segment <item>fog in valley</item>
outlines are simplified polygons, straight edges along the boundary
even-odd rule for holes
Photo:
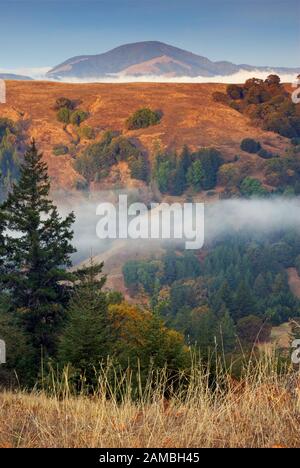
[[[204,229],[205,233],[204,240],[204,247],[208,246],[213,241],[220,240],[226,236],[239,234],[255,235],[259,234],[267,236],[284,230],[295,229],[300,230],[300,198],[282,198],[276,197],[269,199],[253,199],[249,200],[241,199],[224,200],[205,204]],[[112,202],[107,193],[102,192],[85,199],[66,199],[66,203],[59,203],[60,214],[65,215],[70,211],[74,211],[76,218],[74,226],[74,242],[77,252],[72,258],[75,264],[91,256],[95,256],[110,250],[118,240],[98,239],[96,232],[97,225],[104,217],[96,214],[97,206],[101,203]],[[166,246],[171,242],[175,243],[174,239],[157,241],[146,239],[139,241],[132,239],[121,240],[123,248],[133,249],[142,242],[146,253],[148,248]],[[140,216],[138,211],[136,216],[129,216],[128,223],[139,215],[140,220],[154,212],[150,210]],[[195,226],[196,218],[188,221],[193,223],[194,232],[201,231],[201,226]],[[176,228],[184,230],[184,226],[178,226],[178,218],[176,218]],[[111,213],[105,219],[112,223]],[[118,198],[116,203],[112,203],[118,210]],[[151,218],[149,224],[149,232],[151,232]],[[128,208],[132,201],[128,200]],[[158,222],[157,218],[153,217],[154,221]],[[198,217],[197,221],[203,223]],[[127,228],[123,225],[123,230]]]

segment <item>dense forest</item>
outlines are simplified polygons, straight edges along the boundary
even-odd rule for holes
[[[133,295],[146,294],[152,306],[166,322],[168,326],[172,327],[184,334],[187,343],[199,346],[202,350],[213,349],[217,338],[220,347],[224,347],[226,351],[233,351],[237,346],[237,336],[246,348],[256,342],[268,340],[272,326],[280,324],[300,315],[300,303],[290,291],[286,269],[298,265],[300,252],[299,233],[290,231],[271,235],[267,237],[260,235],[234,235],[211,244],[199,255],[179,249],[170,250],[160,259],[155,258],[142,261],[129,261],[124,265],[123,272],[126,284]]]

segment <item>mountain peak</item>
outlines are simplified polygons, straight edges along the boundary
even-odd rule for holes
[[[243,69],[240,65],[236,65],[230,62],[224,61],[213,62],[207,58],[171,45],[158,41],[153,40],[126,44],[121,45],[104,53],[93,55],[85,55],[73,57],[58,65],[48,72],[47,76],[50,78],[61,79],[68,78],[91,79],[107,78],[115,75],[148,76],[171,76],[175,77],[186,76],[192,77],[201,76],[206,77],[231,75]],[[267,70],[267,68],[245,66],[247,70]],[[299,72],[299,69],[293,69],[293,71]]]

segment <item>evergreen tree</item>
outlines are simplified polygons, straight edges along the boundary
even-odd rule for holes
[[[164,259],[163,275],[166,283],[169,284],[176,280],[176,256],[170,251],[168,251],[165,256]]]
[[[192,311],[190,328],[189,332],[191,339],[195,342],[196,347],[200,349],[202,354],[205,355],[211,350],[215,348],[216,342],[216,317],[211,309],[207,305],[203,305],[203,306],[196,308]]]
[[[17,316],[10,310],[9,299],[2,291],[0,294],[0,339],[4,340],[6,344],[7,363],[0,366],[0,379],[1,385],[19,385],[20,383],[23,385],[30,385],[34,383],[35,378],[33,362],[34,354],[29,337],[24,331]]]
[[[53,354],[58,327],[62,320],[64,313],[64,305],[67,299],[67,287],[65,283],[70,277],[64,268],[70,265],[70,255],[75,251],[70,243],[73,236],[71,226],[74,221],[73,212],[64,219],[59,216],[57,209],[49,199],[50,183],[47,171],[47,166],[42,160],[42,155],[38,153],[33,140],[24,157],[24,162],[21,166],[19,182],[13,188],[2,208],[3,216],[9,230],[5,238],[5,249],[6,271],[4,277],[5,286],[10,293],[13,308],[21,313],[25,329],[32,337],[33,344],[36,350],[37,361],[42,347],[45,354]]]
[[[95,369],[99,368],[100,363],[109,356],[111,347],[110,344],[110,338],[108,312],[108,297],[102,290],[107,278],[103,275],[98,278],[102,271],[103,264],[96,265],[91,261],[90,267],[80,270],[77,274],[79,282],[76,286],[67,311],[68,315],[68,319],[60,339],[59,350],[59,360],[62,365],[71,364],[73,368],[79,376],[84,374],[89,383],[92,383],[95,377]]]
[[[187,145],[184,145],[184,146],[180,155],[181,164],[182,164],[185,173],[186,173],[191,164],[191,154]]]
[[[217,340],[221,347],[224,352],[228,352],[233,350],[235,346],[236,341],[236,337],[235,326],[233,320],[230,315],[229,311],[223,306],[220,312],[220,319],[217,328]]]
[[[254,284],[254,292],[256,296],[262,299],[266,299],[266,298],[270,292],[270,289],[267,281],[263,273],[260,273],[257,277]]]
[[[203,172],[202,187],[205,190],[210,190],[214,188],[216,184],[217,180],[217,173],[219,168],[222,162],[221,154],[216,150],[212,148],[204,148],[194,154],[194,160],[200,160]]]
[[[255,302],[251,290],[246,283],[242,281],[239,286],[236,295],[233,307],[233,316],[235,320],[248,316],[255,313]]]
[[[230,311],[233,307],[233,295],[230,288],[227,280],[225,279],[222,283],[222,284],[216,295],[213,298],[212,302],[215,313],[218,318],[221,317],[221,313],[223,306]]]
[[[187,147],[185,146],[182,151],[180,155],[176,158],[176,168],[174,181],[174,185],[173,194],[176,195],[182,195],[182,194],[186,189],[187,184],[187,180],[186,177],[188,168],[190,164],[190,155]]]
[[[276,294],[284,293],[287,288],[287,280],[285,275],[281,273],[277,274],[274,280],[274,282],[272,286],[273,293]]]
[[[204,177],[204,173],[201,161],[197,160],[192,163],[187,173],[187,180],[190,185],[197,191],[201,191],[203,181]]]

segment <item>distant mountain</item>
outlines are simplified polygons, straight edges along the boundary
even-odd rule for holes
[[[27,76],[13,74],[7,73],[0,73],[0,79],[5,80],[23,80],[25,81],[32,80],[32,78]]]
[[[57,79],[74,77],[79,79],[108,77],[114,75],[146,76],[148,75],[174,77],[188,76],[193,77],[199,76],[210,77],[218,75],[223,76],[234,74],[242,70],[247,70],[274,71],[280,73],[300,73],[300,68],[288,68],[258,67],[247,65],[237,65],[227,61],[212,62],[209,59],[167,44],[155,41],[148,41],[123,45],[101,54],[97,55],[87,55],[74,57],[69,59],[53,68],[47,73],[47,77]]]

